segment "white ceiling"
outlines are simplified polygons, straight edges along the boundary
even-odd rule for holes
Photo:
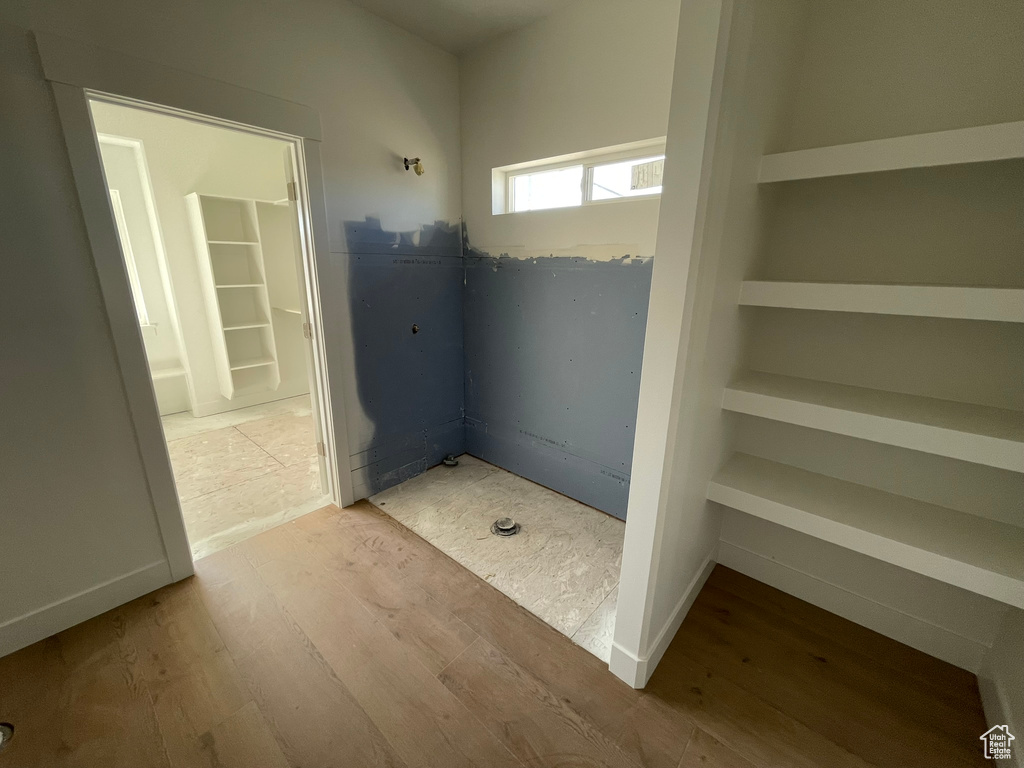
[[[357,5],[453,53],[459,53],[502,33],[525,26],[567,4],[570,0],[351,0]]]

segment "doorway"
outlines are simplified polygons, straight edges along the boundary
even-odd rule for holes
[[[326,434],[318,352],[311,330],[309,248],[303,225],[306,218],[297,182],[298,147],[289,137],[90,94],[88,102],[124,266],[192,556],[197,559],[334,501]]]

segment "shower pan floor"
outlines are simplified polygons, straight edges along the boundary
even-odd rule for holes
[[[439,466],[370,498],[373,504],[591,653],[606,661],[610,655],[625,522],[467,454],[460,456],[458,467]],[[491,534],[492,523],[503,517],[511,517],[522,527],[516,535],[504,537]]]

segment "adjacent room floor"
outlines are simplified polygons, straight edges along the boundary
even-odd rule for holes
[[[246,768],[414,766],[669,768],[868,768],[935,768],[985,765],[978,736],[986,729],[974,676],[719,566],[714,570],[645,691],[636,692],[611,675],[606,665],[365,501],[349,509],[325,508],[199,560],[196,577],[160,590],[0,660],[0,711],[17,730],[0,764],[70,768],[155,768],[211,766]]]
[[[458,467],[439,466],[370,498],[372,503],[551,626],[606,662],[610,655],[625,526],[624,522],[544,487],[468,455],[462,455]],[[521,526],[520,533],[506,538],[491,534],[491,524],[503,517],[511,517]]]
[[[305,395],[200,418],[183,413],[163,417],[164,430],[186,526],[194,557],[199,558],[318,508],[328,502],[320,486],[320,475],[309,396]]]

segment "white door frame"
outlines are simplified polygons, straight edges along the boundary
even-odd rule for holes
[[[305,106],[46,33],[35,35],[45,78],[53,90],[137,440],[173,581],[193,575],[193,562],[143,344],[108,197],[89,100],[97,98],[279,138],[291,143],[295,151],[308,311],[313,328],[314,363],[323,435],[326,448],[331,499],[343,507],[354,502],[350,471],[341,471],[338,459],[349,456],[342,383],[337,375],[331,388],[317,274],[327,263],[329,248],[326,209],[320,157],[320,115]]]

